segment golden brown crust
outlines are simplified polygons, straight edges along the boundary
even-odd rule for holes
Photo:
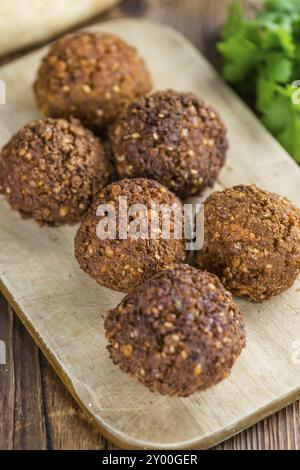
[[[104,33],[81,32],[67,35],[58,41],[54,43],[46,57],[42,61],[34,87],[38,106],[42,113],[47,116],[67,118],[73,116],[81,120],[84,125],[98,131],[116,118],[127,102],[143,95],[151,89],[151,78],[142,58],[138,54],[135,48],[129,45],[115,35]]]
[[[18,131],[3,149],[0,155],[0,191],[4,193],[11,206],[19,211],[24,218],[33,218],[41,224],[56,225],[66,222],[71,223],[78,221],[89,207],[95,194],[106,185],[110,178],[112,172],[112,168],[106,157],[100,141],[88,130],[82,127],[79,121],[45,118],[36,121],[32,121]]]
[[[184,197],[201,192],[208,185],[212,185],[225,161],[226,150],[228,146],[225,127],[215,110],[199,98],[190,93],[179,93],[169,89],[141,99],[131,104],[126,111],[115,123],[110,132],[110,139],[118,173],[120,177],[146,177],[154,179],[165,185],[180,197]]]
[[[196,266],[214,273],[219,276],[226,287],[238,296],[244,296],[256,301],[262,301],[282,292],[290,287],[294,282],[300,270],[300,211],[288,200],[275,194],[264,191],[254,186],[245,186],[241,185],[214,193],[205,201],[205,233],[203,249],[196,254],[195,258]]]
[[[185,265],[177,265],[174,269],[158,273],[144,284],[125,297],[118,307],[108,313],[105,323],[106,335],[110,344],[108,348],[113,362],[126,372],[154,391],[169,395],[187,396],[197,391],[204,390],[216,384],[228,376],[235,361],[245,346],[245,327],[243,318],[237,306],[233,303],[231,294],[225,290],[218,279],[213,275]]]
[[[105,218],[95,214],[100,204],[109,204],[116,208],[118,214],[118,202],[120,196],[127,197],[128,208],[134,204],[145,204],[148,209],[147,217],[150,218],[151,203],[172,205],[177,204],[182,211],[182,204],[173,194],[157,182],[141,178],[131,180],[125,179],[111,184],[102,190],[82,222],[75,239],[75,254],[81,268],[100,284],[104,286],[118,291],[127,292],[139,285],[156,272],[167,268],[179,262],[186,261],[185,239],[174,239],[172,227],[170,240],[163,240],[160,233],[156,239],[134,239],[128,234],[128,239],[119,239],[118,234],[116,239],[99,239],[96,232],[97,224]]]

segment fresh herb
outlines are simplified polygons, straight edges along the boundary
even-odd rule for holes
[[[237,3],[231,5],[226,23],[224,27],[222,39],[218,44],[218,49],[223,57],[223,76],[230,83],[245,100],[253,105],[265,125],[270,131],[295,159],[300,163],[300,82],[294,85],[295,81],[300,80],[300,0],[266,0],[263,9],[257,13],[254,19],[247,19],[244,14],[241,5]]]

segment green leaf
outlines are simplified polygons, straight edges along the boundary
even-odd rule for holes
[[[226,60],[224,65],[223,72],[225,79],[232,83],[242,81],[257,62],[259,57],[259,51],[256,45],[244,38],[237,36],[232,36],[231,38],[218,44],[218,49]]]
[[[225,38],[229,37],[233,34],[237,33],[238,31],[242,29],[244,21],[243,15],[243,11],[242,7],[240,3],[232,3],[229,8],[227,20],[224,26],[223,31],[223,37]]]
[[[292,147],[291,152],[290,152],[294,157],[297,162],[300,163],[300,114],[298,113],[294,116],[293,125],[293,133],[291,137]]]
[[[261,34],[261,48],[266,51],[271,50],[282,50],[282,52],[290,56],[293,56],[295,52],[295,46],[293,40],[292,34],[286,30],[280,27],[276,26],[276,28],[271,27],[268,29],[264,29]]]
[[[290,124],[284,128],[284,130],[276,135],[276,137],[279,141],[287,150],[291,154],[292,154],[297,162],[300,163],[300,117],[299,113],[294,111],[291,114]]]
[[[283,83],[288,83],[291,78],[293,65],[291,59],[285,57],[280,53],[275,52],[271,52],[265,59],[265,63],[262,68],[262,72],[264,76],[276,82]]]
[[[259,33],[258,43],[263,50],[280,50],[289,55],[293,55],[294,53],[295,47],[293,39],[293,16],[279,16],[277,14],[270,12],[263,12],[252,22]]]
[[[274,85],[272,91],[265,100],[262,100],[263,109],[261,117],[262,121],[269,130],[294,158],[300,163],[300,103],[297,105],[293,104],[292,99],[292,94],[294,93],[295,89],[290,86],[285,87],[278,85]],[[261,86],[263,90],[263,82]]]
[[[282,96],[276,95],[271,101],[268,106],[264,111],[262,117],[262,121],[271,132],[275,134],[279,133],[291,126],[291,116],[290,118],[291,103],[288,98]]]
[[[256,95],[257,97],[256,106],[259,111],[263,113],[269,106],[272,102],[273,101],[277,91],[275,82],[272,80],[263,76],[260,76],[257,83],[257,88]]]
[[[300,13],[300,5],[299,0],[266,0],[265,3],[265,8],[270,11],[275,12],[286,14]]]

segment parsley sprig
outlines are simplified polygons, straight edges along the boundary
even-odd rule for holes
[[[218,44],[218,49],[223,57],[223,76],[247,102],[253,104],[262,121],[270,131],[295,159],[300,163],[300,91],[296,97],[296,90],[292,83],[300,79],[300,0],[266,0],[263,11],[259,11],[254,19],[247,19],[244,14],[241,5],[237,3],[232,4],[223,31],[222,39]]]

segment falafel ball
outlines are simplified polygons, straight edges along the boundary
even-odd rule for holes
[[[284,291],[293,284],[300,270],[300,211],[287,199],[278,195],[263,190],[253,185],[249,186],[240,185],[220,192],[213,193],[205,202],[205,221],[204,246],[195,256],[196,266],[214,273],[219,276],[225,287],[238,296],[246,297],[254,301],[260,302]]]
[[[85,126],[95,131],[99,131],[109,123],[113,121],[127,102],[137,98],[149,92],[152,86],[150,75],[143,60],[134,48],[115,35],[106,33],[79,32],[74,34],[68,34],[53,44],[48,54],[42,61],[34,87],[38,107],[45,116],[69,118],[71,116],[77,117]]]
[[[0,192],[4,193],[12,208],[17,209],[24,218],[32,218],[41,224],[56,225],[67,222],[72,223],[78,221],[91,204],[94,195],[106,185],[112,172],[112,167],[105,155],[101,142],[88,130],[82,127],[79,121],[73,119],[69,121],[62,119],[46,118],[32,121],[19,130],[4,147],[0,155]]]
[[[108,288],[127,293],[158,271],[165,269],[177,263],[185,261],[186,257],[185,241],[181,235],[177,236],[176,231],[177,222],[182,218],[182,204],[173,193],[155,181],[139,178],[141,179],[124,179],[111,184],[101,191],[94,203],[84,218],[75,238],[75,255],[82,269],[100,284]],[[167,207],[175,206],[177,210],[170,211],[169,239],[165,238],[162,228],[163,213],[158,209],[163,203]],[[109,220],[109,213],[116,215],[111,226]],[[114,230],[114,222],[116,222],[116,230]],[[122,205],[126,200],[126,207]],[[152,204],[157,204],[156,209]]]
[[[188,396],[197,391],[205,390],[229,376],[232,367],[245,345],[245,328],[243,318],[237,306],[233,303],[231,294],[225,290],[217,277],[184,264],[175,266],[172,270],[160,272],[123,299],[119,306],[108,313],[105,323],[106,335],[110,344],[108,348],[112,359],[121,369],[137,379],[153,391],[172,396]]]
[[[191,93],[179,93],[171,90],[167,90],[142,98],[138,101],[132,103],[110,129],[110,139],[117,170],[120,177],[147,177],[157,180],[182,198],[201,192],[207,186],[213,184],[224,162],[228,146],[225,126],[216,111],[201,99]]]

